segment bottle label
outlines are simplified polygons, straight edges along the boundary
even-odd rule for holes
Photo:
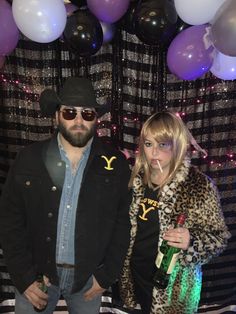
[[[169,263],[168,268],[166,270],[166,274],[171,274],[173,270],[179,255],[179,251],[178,253],[173,254],[170,262]],[[163,253],[159,251],[158,254],[157,258],[156,259],[155,264],[157,268],[161,268],[161,266],[166,266],[164,262],[165,262],[165,257]]]
[[[163,253],[159,251],[156,259],[155,264],[157,268],[160,268],[162,260],[163,260],[164,254]]]
[[[173,254],[172,258],[167,271],[167,274],[171,274],[173,270],[179,255],[179,251],[178,253]]]

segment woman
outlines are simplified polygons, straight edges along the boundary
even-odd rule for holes
[[[131,233],[131,240],[120,282],[122,299],[127,307],[133,308],[139,303],[142,309],[142,313],[149,314],[191,314],[196,312],[200,297],[202,273],[201,266],[223,251],[230,236],[226,226],[220,206],[218,192],[211,179],[191,166],[188,151],[190,145],[191,135],[181,119],[176,114],[169,112],[161,112],[153,115],[145,122],[141,131],[139,149],[131,177],[130,184],[133,190],[133,199],[130,212],[132,226]],[[160,244],[163,239],[167,241],[169,245],[181,249],[177,262],[170,276],[167,288],[163,289],[154,286],[153,279],[156,269],[155,262]],[[172,228],[173,224],[180,213],[185,213],[187,217],[184,226],[180,228]]]

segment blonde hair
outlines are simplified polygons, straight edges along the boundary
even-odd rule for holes
[[[132,187],[135,176],[139,173],[142,173],[144,185],[146,183],[149,187],[154,188],[154,187],[151,181],[151,175],[150,168],[147,162],[144,151],[144,142],[148,133],[150,132],[157,142],[167,142],[171,143],[172,154],[172,158],[170,164],[169,174],[159,188],[159,192],[163,186],[172,179],[182,163],[187,153],[188,148],[190,143],[190,134],[187,128],[180,117],[177,114],[167,111],[164,112],[156,113],[149,117],[143,125],[140,135],[139,140],[139,146],[131,176],[129,186]]]

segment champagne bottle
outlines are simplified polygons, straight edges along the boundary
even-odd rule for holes
[[[43,275],[42,274],[38,274],[36,280],[38,284],[38,286],[41,290],[42,291],[45,293],[47,293],[47,287],[44,281]],[[35,307],[34,306],[34,310],[37,312],[41,312],[44,311],[47,305],[44,308],[40,309],[39,309]]]
[[[159,249],[155,264],[156,264],[156,271],[153,278],[154,282],[154,286],[158,288],[164,289],[168,286],[169,277],[173,270],[177,260],[179,253],[181,249],[174,247],[172,247],[168,245],[166,240],[163,240]],[[175,228],[182,227],[184,224],[186,218],[185,214],[180,214],[177,219],[175,226]]]

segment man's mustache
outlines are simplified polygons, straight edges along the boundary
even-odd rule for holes
[[[70,127],[70,130],[88,130],[86,126],[82,125],[78,125]]]

